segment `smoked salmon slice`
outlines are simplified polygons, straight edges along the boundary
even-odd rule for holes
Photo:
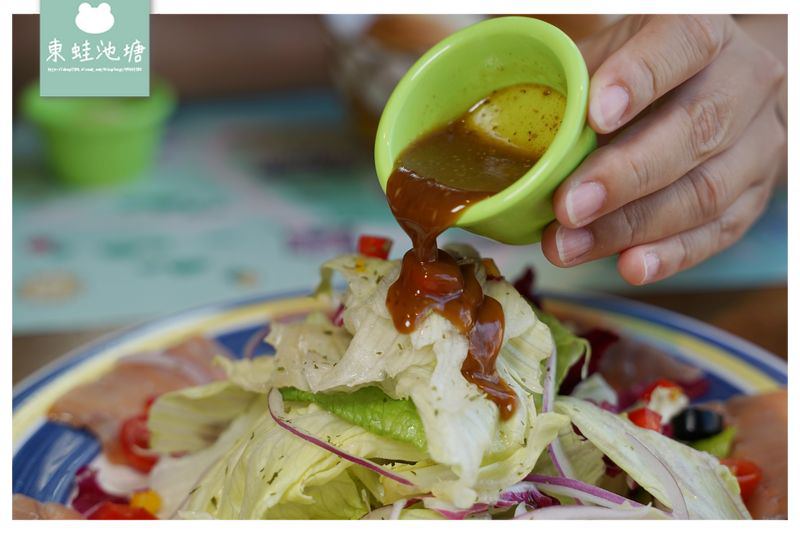
[[[116,463],[123,463],[118,440],[120,424],[125,420],[143,412],[148,401],[152,398],[166,392],[211,382],[226,377],[221,369],[212,364],[215,356],[231,357],[226,349],[214,341],[200,336],[190,338],[165,350],[135,354],[120,359],[110,371],[95,381],[78,386],[62,396],[53,404],[48,413],[50,420],[88,429],[103,443],[104,451],[110,461]]]

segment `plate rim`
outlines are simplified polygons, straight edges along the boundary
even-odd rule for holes
[[[693,336],[722,349],[732,352],[737,356],[763,364],[769,369],[788,378],[788,361],[751,341],[696,318],[651,304],[616,295],[586,291],[543,291],[539,293],[546,299],[550,297],[565,301],[581,304],[591,301],[593,307],[637,318]],[[633,315],[629,309],[636,309],[640,314]]]

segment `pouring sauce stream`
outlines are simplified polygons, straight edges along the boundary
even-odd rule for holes
[[[398,331],[409,334],[432,311],[448,319],[469,340],[469,350],[461,369],[462,375],[478,387],[498,406],[501,419],[506,420],[513,415],[517,400],[513,389],[497,374],[495,365],[502,343],[505,324],[503,309],[497,300],[484,294],[477,277],[475,263],[459,263],[454,257],[437,247],[437,237],[454,224],[467,208],[512,184],[536,163],[539,154],[532,154],[509,144],[505,144],[469,127],[470,113],[479,112],[482,105],[489,102],[490,96],[458,119],[418,139],[400,154],[386,186],[387,200],[396,220],[411,239],[413,247],[403,256],[400,276],[388,291],[386,303]],[[547,97],[551,89],[534,85],[523,85],[503,90],[539,90]]]

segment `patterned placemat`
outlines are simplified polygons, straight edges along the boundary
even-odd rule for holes
[[[13,317],[15,333],[78,329],[128,323],[200,304],[257,293],[309,288],[316,282],[318,265],[331,255],[352,250],[358,233],[367,232],[389,235],[396,239],[395,256],[409,244],[392,219],[376,180],[368,147],[352,135],[344,108],[332,93],[317,92],[273,96],[252,101],[196,103],[182,106],[170,124],[160,156],[153,169],[136,182],[98,190],[68,190],[55,185],[42,162],[41,148],[32,127],[20,121],[14,128],[13,267]],[[785,282],[787,266],[787,195],[784,189],[776,193],[767,213],[738,245],[700,266],[646,290],[674,290],[748,287]],[[508,247],[454,229],[444,240],[467,240],[495,259],[507,275],[517,273],[527,264],[536,265],[543,288],[618,291],[627,287],[616,273],[614,261],[602,261],[568,270],[549,266],[537,246]]]

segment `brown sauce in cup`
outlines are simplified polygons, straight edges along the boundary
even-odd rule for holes
[[[398,331],[409,334],[432,311],[448,319],[469,340],[469,350],[461,370],[463,377],[478,387],[498,406],[501,419],[506,420],[514,413],[517,399],[513,390],[496,372],[495,364],[502,344],[504,328],[503,309],[498,301],[484,294],[476,277],[475,264],[460,264],[445,251],[438,249],[436,239],[443,231],[452,226],[469,206],[504,189],[526,173],[540,156],[499,140],[469,127],[471,114],[479,112],[493,95],[476,105],[462,117],[418,139],[400,154],[387,184],[386,193],[390,208],[399,224],[412,240],[413,247],[403,258],[400,276],[388,291],[386,303]],[[548,97],[552,90],[543,86],[525,85],[502,90],[522,91],[537,90]]]

